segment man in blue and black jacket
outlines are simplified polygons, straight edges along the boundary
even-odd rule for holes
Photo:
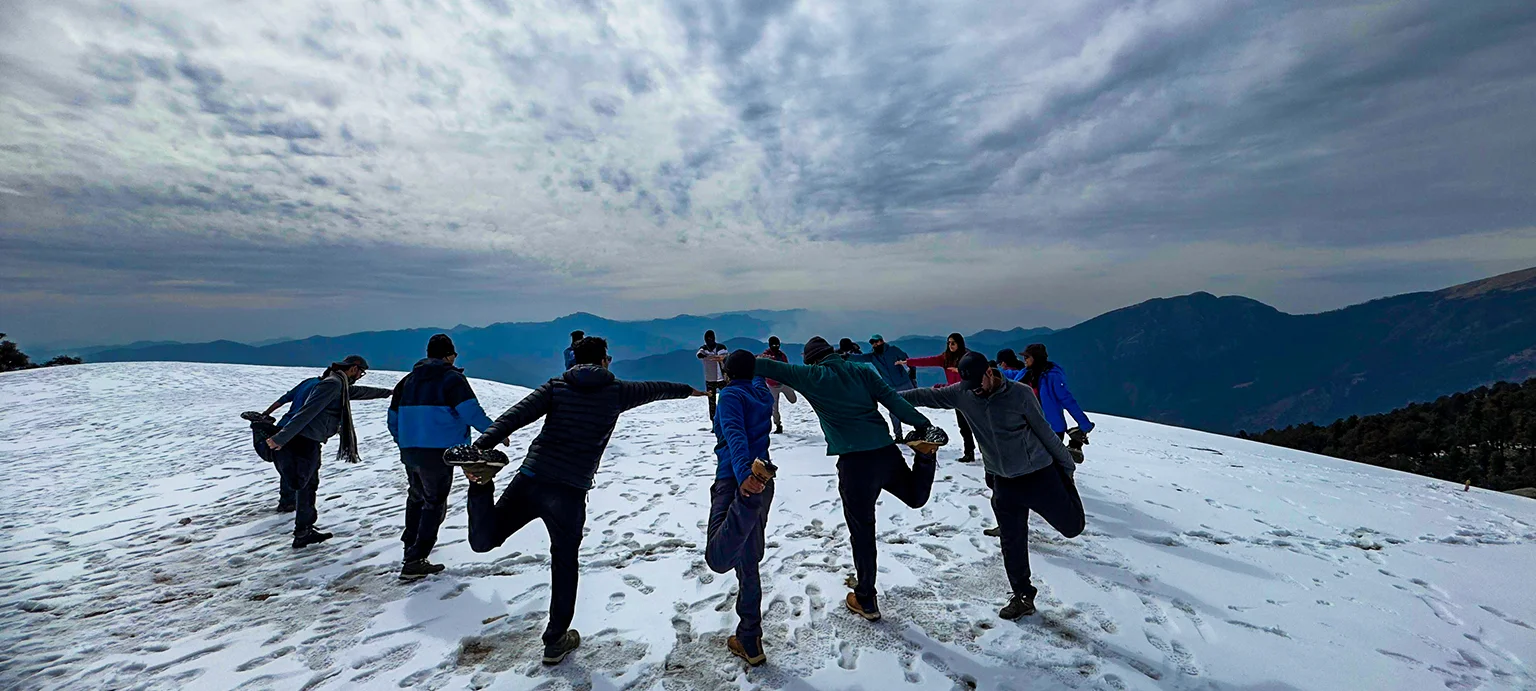
[[[395,386],[388,414],[388,428],[400,449],[409,484],[402,538],[404,553],[400,579],[414,580],[443,571],[444,567],[427,560],[436,542],[440,526],[445,516],[454,472],[442,459],[445,449],[469,443],[469,427],[484,432],[493,424],[482,408],[461,369],[453,366],[457,356],[453,341],[445,334],[436,334],[429,339],[426,358],[416,363],[412,371]]]

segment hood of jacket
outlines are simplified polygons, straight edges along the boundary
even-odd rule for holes
[[[594,365],[578,365],[566,371],[560,378],[568,385],[579,390],[595,390],[611,385],[616,379],[612,372],[604,368]]]
[[[412,368],[413,372],[420,372],[424,374],[434,374],[439,376],[449,371],[463,372],[463,369],[449,364],[445,360],[433,358],[423,358],[415,363]]]

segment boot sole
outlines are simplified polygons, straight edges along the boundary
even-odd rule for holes
[[[852,603],[845,600],[845,606],[849,611],[866,620],[872,622],[879,621],[883,616],[878,612],[871,614],[855,607]]]
[[[548,666],[552,666],[560,664],[574,649],[568,650],[555,657],[545,656],[542,659],[542,664]]]
[[[750,657],[743,652],[740,652],[736,650],[731,650],[732,655],[741,659],[748,663],[750,666],[757,667],[766,663],[766,655],[761,655],[755,658]]]

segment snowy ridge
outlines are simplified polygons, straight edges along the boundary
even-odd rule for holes
[[[327,446],[320,493],[320,524],[337,538],[301,552],[290,549],[291,516],[273,514],[277,476],[253,454],[241,410],[260,409],[311,370],[171,363],[121,363],[0,374],[0,559],[0,688],[880,689],[1522,689],[1536,687],[1535,501],[1224,437],[1103,416],[1078,477],[1090,518],[1086,534],[1067,541],[1037,522],[1031,540],[1041,613],[1014,624],[995,617],[1007,589],[995,540],[980,535],[993,521],[979,466],[957,464],[946,448],[930,504],[916,512],[887,497],[880,505],[882,623],[866,625],[840,608],[851,564],[831,460],[808,406],[786,406],[788,435],[773,438],[780,472],[764,574],[768,666],[750,671],[725,653],[723,642],[734,626],[733,577],[710,574],[700,549],[714,465],[703,402],[681,400],[642,408],[621,419],[590,499],[576,626],[586,641],[564,665],[547,670],[536,662],[548,591],[544,530],[531,525],[498,551],[475,555],[466,545],[463,478],[457,480],[435,560],[448,565],[446,574],[411,585],[396,581],[405,479],[384,424],[385,400],[354,403],[364,462],[338,464]],[[476,391],[493,415],[517,400],[524,389],[476,380]],[[375,371],[364,383],[388,386],[400,375]],[[509,451],[516,460],[535,430],[523,430]],[[953,433],[953,418],[938,412],[932,418]]]

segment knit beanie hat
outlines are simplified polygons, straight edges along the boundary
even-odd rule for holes
[[[837,351],[839,353],[845,354],[858,352],[859,350],[858,346],[849,338],[841,338]]]
[[[962,381],[970,388],[979,388],[987,371],[989,364],[984,355],[974,351],[970,351],[960,359],[957,367]]]
[[[832,346],[823,338],[819,336],[815,336],[808,340],[803,347],[802,356],[803,362],[808,365],[815,364],[834,352]]]
[[[724,371],[733,381],[751,380],[755,375],[755,368],[756,356],[747,350],[737,349],[729,354],[724,362]]]
[[[457,354],[454,345],[450,337],[445,334],[440,333],[430,337],[427,347],[427,357],[434,359],[442,359]]]

